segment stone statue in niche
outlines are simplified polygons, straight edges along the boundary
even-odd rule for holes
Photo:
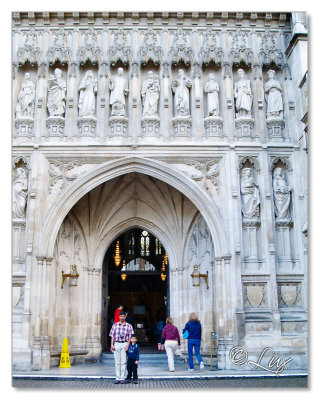
[[[242,212],[245,219],[251,219],[259,217],[260,211],[259,204],[260,206],[260,197],[258,185],[254,182],[254,178],[252,174],[252,168],[244,168],[241,174],[241,184],[242,206]]]
[[[208,112],[208,116],[213,116],[218,117],[219,115],[219,87],[218,83],[214,80],[214,75],[215,74],[211,73],[209,75],[209,79],[206,83],[204,90],[207,94],[208,92],[207,98]]]
[[[290,213],[289,208],[290,204],[292,187],[287,185],[285,178],[283,169],[279,167],[276,167],[273,173],[273,190],[274,200],[276,219],[290,219]]]
[[[50,75],[48,85],[48,95],[47,106],[50,116],[58,116],[62,117],[65,113],[66,97],[66,82],[63,78],[63,73],[59,68],[55,68],[54,75]]]
[[[238,69],[237,73],[240,79],[235,83],[234,92],[234,96],[236,101],[235,105],[238,118],[239,117],[251,117],[251,110],[253,97],[249,80],[245,79],[245,77],[243,69]]]
[[[78,103],[79,111],[79,117],[88,116],[95,116],[95,95],[97,92],[97,81],[92,70],[88,70],[82,80],[79,87],[79,93],[80,91],[79,100],[79,105]]]
[[[126,116],[125,107],[125,97],[129,92],[128,86],[128,82],[123,76],[123,68],[118,68],[117,75],[112,77],[109,82],[109,88],[111,92],[109,104],[110,104],[112,108],[111,112],[111,116]]]
[[[160,83],[158,77],[154,75],[152,71],[148,71],[148,78],[142,83],[141,94],[143,101],[143,117],[158,117],[158,107],[160,88]]]
[[[265,85],[265,93],[267,105],[267,119],[272,118],[283,118],[283,108],[282,89],[280,83],[275,78],[275,70],[269,70],[267,74],[269,79]]]
[[[35,90],[35,85],[31,80],[31,76],[29,73],[25,73],[25,79],[22,84],[20,92],[18,97],[18,101],[16,107],[16,118],[28,117],[33,118],[34,112]]]
[[[172,90],[174,94],[175,92],[174,100],[175,116],[190,116],[189,101],[189,89],[192,85],[191,79],[185,75],[183,69],[179,69],[179,74],[178,79],[173,81],[172,86]]]
[[[12,208],[12,214],[14,219],[25,219],[25,211],[27,199],[27,194],[28,182],[26,170],[25,168],[19,167],[16,171],[16,175],[13,184],[13,190],[12,199],[13,203]]]

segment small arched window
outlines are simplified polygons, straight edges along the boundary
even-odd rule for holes
[[[140,241],[141,248],[140,252],[141,256],[149,256],[150,254],[150,237],[148,232],[146,231],[142,231]]]

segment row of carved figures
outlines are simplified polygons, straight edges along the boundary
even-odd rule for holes
[[[242,212],[244,220],[257,219],[260,215],[260,193],[259,188],[255,180],[252,172],[252,168],[246,167],[241,171],[241,182],[240,186],[242,201]],[[279,167],[276,167],[273,172],[273,193],[275,210],[276,220],[277,221],[291,220],[290,215],[290,207],[292,187],[287,184],[283,168]]]
[[[61,70],[56,67],[54,75],[50,75],[48,82],[48,90],[47,107],[50,116],[63,116],[65,112],[67,86]],[[118,68],[117,73],[109,81],[111,116],[121,116],[126,117],[126,103],[125,98],[129,92],[128,80],[123,75],[123,68]],[[81,81],[79,88],[79,117],[95,117],[95,96],[97,92],[97,80],[93,71],[88,70]],[[142,82],[141,92],[143,107],[143,117],[158,118],[158,108],[160,93],[160,84],[158,76],[149,70],[147,79]],[[189,91],[192,86],[192,81],[185,73],[183,69],[179,69],[178,78],[172,82],[171,88],[174,95],[174,104],[175,116],[190,116],[190,98]],[[283,106],[282,89],[279,81],[275,79],[275,70],[268,70],[268,80],[265,84],[265,90],[267,105],[267,118],[283,118]],[[251,112],[253,97],[250,83],[242,69],[238,69],[239,80],[235,84],[234,88],[235,106],[238,117],[251,117]],[[18,97],[16,108],[16,118],[33,117],[34,113],[35,93],[35,86],[31,79],[31,75],[27,72]],[[219,117],[220,113],[219,104],[219,84],[215,80],[214,73],[209,73],[209,79],[205,85],[204,90],[207,94],[207,116]]]
[[[258,186],[255,182],[251,168],[245,167],[241,173],[240,186],[242,201],[242,210],[243,218],[248,219],[255,219],[259,217],[260,213],[260,194]],[[273,191],[275,210],[276,220],[290,220],[290,206],[292,187],[287,184],[283,168],[279,167],[274,169],[273,176]],[[16,170],[13,186],[13,205],[12,210],[14,219],[24,219],[27,199],[28,182],[27,171],[25,168],[19,167]]]

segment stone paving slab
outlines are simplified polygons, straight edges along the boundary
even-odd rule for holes
[[[63,389],[96,389],[100,388],[122,391],[120,390],[159,389],[180,389],[233,388],[308,388],[308,381],[307,377],[271,377],[255,378],[251,377],[245,378],[232,378],[210,379],[186,379],[182,380],[176,379],[166,380],[168,379],[148,380],[139,379],[138,384],[129,384],[115,385],[112,381],[104,379],[48,379],[18,378],[13,378],[12,386],[16,388],[24,388]]]

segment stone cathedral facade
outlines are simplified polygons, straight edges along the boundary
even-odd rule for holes
[[[243,346],[253,360],[266,347],[272,347],[279,358],[292,358],[288,369],[307,369],[307,280],[307,141],[308,127],[307,22],[305,13],[143,12],[70,12],[13,12],[12,17],[12,185],[12,256],[13,368],[17,370],[45,370],[54,364],[54,354],[60,351],[63,337],[68,337],[70,350],[82,354],[84,359],[99,359],[101,350],[103,260],[108,248],[118,235],[133,227],[146,229],[159,239],[168,253],[170,314],[181,332],[190,312],[198,313],[203,327],[202,354],[209,356],[211,332],[216,331],[215,362],[219,369],[250,368],[245,364],[236,367],[229,359],[229,350],[236,345]],[[72,264],[77,265],[78,285],[61,287],[61,271],[68,272]],[[202,274],[208,274],[208,286],[202,277],[199,286],[193,286],[191,276],[196,264]]]

